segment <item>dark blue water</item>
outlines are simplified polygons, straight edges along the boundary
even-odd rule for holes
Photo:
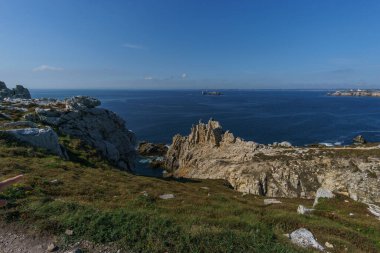
[[[87,95],[99,98],[102,102],[102,107],[109,109],[117,113],[126,120],[128,128],[135,132],[139,140],[147,140],[153,142],[159,142],[170,143],[173,136],[178,133],[185,135],[189,133],[191,126],[201,120],[206,121],[211,117],[221,122],[224,129],[228,129],[238,136],[261,143],[271,143],[277,141],[288,141],[296,145],[303,145],[313,143],[336,143],[349,144],[354,136],[361,134],[370,141],[380,141],[380,98],[360,97],[334,97],[326,96],[327,91],[311,91],[247,90],[225,90],[223,96],[203,96],[199,90],[173,91],[101,90],[31,90],[32,97],[47,97],[62,98],[77,95]]]

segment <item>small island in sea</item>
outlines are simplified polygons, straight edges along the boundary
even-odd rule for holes
[[[334,92],[328,93],[328,95],[333,96],[359,96],[376,97],[380,97],[380,90],[363,90],[359,89],[353,90],[355,89],[352,89],[348,90],[339,90]]]
[[[219,96],[224,95],[220,92],[216,91],[202,91],[202,95],[217,96]]]

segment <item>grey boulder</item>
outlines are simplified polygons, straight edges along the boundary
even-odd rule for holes
[[[45,149],[50,152],[59,156],[63,158],[67,158],[67,155],[60,145],[58,141],[58,137],[54,130],[49,127],[45,128],[33,128],[15,129],[0,131],[2,133],[8,134],[12,136],[18,140],[29,144],[32,146]]]
[[[317,249],[321,251],[324,251],[324,247],[317,242],[312,233],[308,230],[304,228],[301,228],[294,231],[289,235],[291,242],[301,247],[306,248],[311,247]]]
[[[318,203],[318,200],[321,198],[334,198],[335,196],[330,190],[323,188],[319,188],[316,193],[316,195],[313,205],[314,208]]]

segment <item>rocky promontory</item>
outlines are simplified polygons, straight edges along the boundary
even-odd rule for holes
[[[25,88],[21,85],[16,85],[16,87],[12,89],[7,88],[6,84],[4,82],[0,81],[0,101],[4,99],[5,98],[15,98],[30,99],[31,97],[29,90]]]
[[[176,135],[168,151],[165,161],[166,169],[178,177],[183,177],[205,179],[226,179],[237,191],[271,197],[308,198],[314,198],[318,188],[322,187],[331,191],[340,193],[358,201],[367,202],[380,202],[379,182],[380,172],[380,150],[377,146],[367,147],[360,146],[338,147],[294,147],[289,144],[285,145],[265,145],[250,141],[245,141],[235,136],[228,131],[224,131],[219,122],[211,120],[207,123],[200,123],[192,127],[190,134],[186,136]]]
[[[57,134],[77,138],[96,149],[100,155],[116,166],[123,169],[128,170],[133,169],[136,150],[136,138],[134,133],[127,129],[124,120],[114,113],[106,109],[96,107],[101,104],[98,99],[85,96],[76,96],[65,100],[47,99],[24,99],[8,97],[3,100],[0,108],[5,118],[5,122],[1,126],[0,130],[4,133],[9,134],[21,141],[28,143],[33,146],[44,148],[53,153],[61,156],[67,158],[63,147],[59,149],[58,139]]]

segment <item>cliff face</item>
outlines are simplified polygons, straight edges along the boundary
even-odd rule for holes
[[[317,189],[321,187],[344,194],[355,200],[366,202],[380,202],[380,194],[378,190],[380,185],[380,148],[364,146],[360,147],[313,148],[293,147],[286,143],[282,143],[274,145],[263,145],[250,141],[245,141],[222,129],[219,122],[211,120],[206,124],[200,123],[192,127],[190,135],[185,137],[177,135],[173,138],[173,142],[168,151],[165,161],[166,168],[176,176],[183,177],[206,179],[225,179],[237,190],[241,192],[273,197],[290,197],[313,198]]]
[[[0,81],[0,100],[2,100],[5,98],[15,98],[30,99],[31,97],[29,90],[25,88],[21,85],[16,85],[16,87],[12,89],[7,88],[6,84],[4,82]]]

